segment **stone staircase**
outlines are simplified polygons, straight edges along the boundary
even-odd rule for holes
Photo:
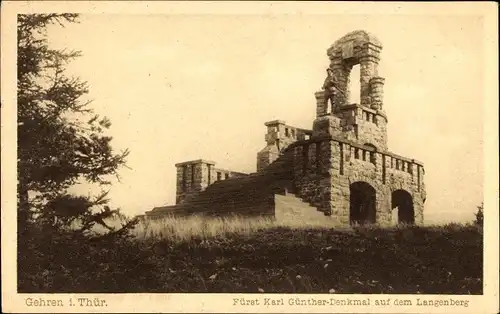
[[[280,157],[261,171],[244,177],[231,178],[215,182],[199,193],[184,203],[172,206],[156,208],[146,214],[151,217],[162,216],[168,213],[183,213],[184,215],[199,214],[214,216],[237,214],[248,216],[275,216],[275,209],[279,207],[280,213],[291,212],[317,212],[318,215],[324,215],[316,209],[289,192],[294,193],[293,174],[293,150],[285,150]],[[275,206],[277,201],[280,206]]]
[[[295,195],[296,194],[286,193],[285,195],[275,194],[274,198],[275,202],[275,216],[277,221],[284,222],[290,222],[310,220],[314,220],[325,219],[324,213],[320,212],[317,208],[312,206]]]
[[[251,216],[274,215],[274,194],[279,193],[283,193],[287,190],[293,190],[293,158],[292,151],[285,151],[278,159],[260,172],[250,174],[244,177],[231,178],[215,182],[209,186],[204,190],[184,203],[172,206],[160,207],[154,209],[146,214],[148,217],[162,216],[168,213],[183,213],[187,215],[196,214],[212,215],[216,216],[230,214],[243,214],[246,216]]]

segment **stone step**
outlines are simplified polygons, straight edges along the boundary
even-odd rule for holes
[[[277,220],[282,221],[288,221],[286,220],[294,221],[321,220],[326,218],[322,212],[319,212],[317,208],[312,206],[298,198],[289,194],[287,195],[275,195],[275,216]]]
[[[307,203],[302,201],[300,199],[298,200],[282,200],[282,202],[288,204],[292,206],[309,207],[315,207],[310,204]]]
[[[315,205],[309,202],[298,195],[294,193],[288,192],[288,191],[285,193],[281,195],[289,196],[293,197],[291,198],[292,202],[302,202],[309,205],[309,206],[316,207]]]
[[[282,203],[286,205],[309,210],[317,210],[317,208],[306,203],[302,202],[281,201]]]

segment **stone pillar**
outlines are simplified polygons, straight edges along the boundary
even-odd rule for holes
[[[187,198],[206,189],[214,180],[209,180],[210,170],[215,164],[214,162],[200,159],[200,160],[189,161],[176,164],[177,173],[176,198],[176,204],[180,204]]]
[[[200,162],[194,163],[191,166],[191,171],[193,171],[192,175],[191,176],[192,181],[191,184],[191,191],[189,192],[198,192],[202,191],[206,188],[208,180],[208,168],[206,168],[206,164],[202,161],[198,161]],[[203,177],[206,176],[205,178]]]
[[[186,166],[176,166],[176,170],[177,175],[176,182],[176,204],[178,204],[182,202],[186,182],[183,180],[185,180],[184,175],[184,167]]]
[[[382,226],[387,226],[391,225],[392,218],[391,197],[391,191],[389,186],[381,184],[376,188],[377,192],[377,203],[376,212],[377,210],[376,219],[376,223]]]
[[[360,59],[359,57],[360,69],[361,101],[361,105],[371,108],[371,91],[370,80],[374,77],[378,77],[378,68],[379,58],[381,47],[369,42],[363,44]]]
[[[371,108],[375,110],[382,110],[383,108],[383,88],[385,80],[384,78],[380,77],[372,77],[370,80],[370,86],[371,94],[370,92],[371,104]]]
[[[420,200],[418,209],[416,219],[421,224],[423,224],[424,218],[424,209],[425,203],[427,196],[426,187],[424,181],[424,176],[425,172],[423,166],[421,168],[420,175],[420,179],[419,198]]]
[[[339,223],[349,227],[350,203],[349,195],[350,195],[348,178],[346,176],[332,175],[331,178],[330,206],[331,214],[335,219]]]
[[[348,162],[344,162],[343,166],[344,168],[344,175],[340,175],[340,167],[341,165],[340,158],[345,156],[341,155],[340,143],[336,141],[329,141],[330,153],[330,182],[329,205],[332,218],[338,223],[345,225],[349,225],[349,186],[348,177],[349,173]],[[342,150],[343,153],[351,147],[345,144]]]
[[[326,95],[325,91],[319,91],[315,93],[316,103],[316,117],[320,117],[328,114],[328,100],[326,99]]]
[[[327,216],[331,215],[331,205],[330,201],[331,187],[331,175],[330,173],[332,165],[331,164],[331,156],[332,152],[329,140],[324,140],[317,143],[316,151],[317,155],[317,170],[318,180],[317,185],[318,193],[318,210],[322,212]]]
[[[417,195],[413,195],[412,194],[415,219],[415,224],[420,226],[424,224],[424,201],[420,194],[419,196],[417,193]]]
[[[199,165],[199,169],[196,170],[199,172],[199,183],[200,191],[202,191],[206,189],[211,183],[213,183],[211,179],[209,177],[211,171],[209,171],[210,167],[212,167],[212,164],[208,163],[202,163]]]
[[[369,57],[363,57],[360,61],[360,99],[361,105],[365,106],[370,107],[370,86],[369,82],[373,71],[373,64],[369,61]]]
[[[346,66],[342,56],[342,49],[338,49],[333,51],[329,51],[330,64],[330,68],[331,68],[337,84],[341,90],[345,91],[344,95],[337,93],[334,98],[334,107],[337,108],[348,104],[349,91],[348,84],[349,76],[350,72],[350,68]]]

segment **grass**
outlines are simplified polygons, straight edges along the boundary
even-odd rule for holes
[[[105,292],[154,293],[158,292],[295,293],[332,293],[465,294],[482,294],[483,228],[470,224],[451,224],[439,226],[399,226],[388,228],[374,226],[339,228],[326,219],[307,223],[297,222],[282,224],[265,217],[252,219],[236,217],[207,219],[199,217],[180,218],[171,217],[158,220],[141,222],[134,230],[135,239],[117,243],[83,245],[69,242],[65,244],[66,250],[53,250],[57,256],[35,255],[28,265],[42,265],[38,271],[32,267],[26,269],[29,274],[21,274],[20,292]]]
[[[143,235],[144,241],[152,243],[156,256],[169,266],[169,285],[162,288],[167,291],[202,292],[244,292],[339,293],[385,293],[476,294],[482,292],[482,230],[474,225],[451,224],[439,226],[416,227],[412,226],[397,226],[390,228],[371,226],[337,229],[326,220],[310,224],[283,225],[266,218],[254,219],[216,219],[209,221],[198,218],[177,219],[171,218],[164,221],[151,222],[147,229],[151,232]],[[194,280],[188,285],[183,279],[190,278]],[[179,286],[172,287],[173,282],[178,282]]]
[[[140,239],[147,239],[166,240],[174,242],[188,242],[194,239],[207,239],[225,237],[235,234],[246,235],[250,235],[258,231],[284,227],[300,230],[311,228],[323,229],[334,228],[338,230],[349,230],[350,228],[341,227],[326,219],[307,221],[298,221],[282,223],[275,220],[270,217],[246,218],[239,216],[211,218],[204,218],[199,216],[181,217],[176,217],[167,217],[155,220],[142,220],[138,226],[133,231],[134,235]]]

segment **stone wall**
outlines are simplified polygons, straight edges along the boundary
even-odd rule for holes
[[[332,188],[330,203],[332,214],[341,217],[342,222],[348,221],[349,213],[349,205],[350,187],[352,183],[361,181],[367,183],[376,190],[376,221],[381,224],[391,224],[393,191],[402,190],[407,191],[412,197],[415,215],[415,223],[419,224],[423,223],[423,207],[425,199],[425,187],[423,183],[423,167],[420,162],[402,157],[388,152],[381,152],[355,144],[332,140],[331,144],[332,156],[332,167],[334,171],[331,176],[332,180],[331,184]]]
[[[327,202],[329,198],[331,169],[331,160],[330,156],[331,152],[328,139],[315,138],[298,143],[293,147],[294,165],[294,185],[296,193],[304,200],[316,207],[320,212],[329,212],[329,206]]]
[[[176,204],[180,204],[191,199],[203,191],[210,185],[217,181],[237,177],[247,176],[248,174],[219,168],[215,168],[215,162],[200,159],[176,164],[177,171],[176,190]]]
[[[340,224],[349,224],[351,184],[357,182],[366,182],[376,190],[376,222],[384,225],[391,224],[393,191],[401,190],[407,191],[412,197],[415,215],[415,223],[419,224],[423,223],[423,207],[425,200],[425,187],[423,183],[424,168],[420,162],[406,158],[387,152],[379,152],[374,149],[350,142],[331,138],[313,138],[313,139],[296,143],[293,148],[294,154],[294,172],[296,193],[303,199],[323,212],[333,216]]]
[[[332,134],[348,140],[362,144],[369,144],[374,146],[379,150],[383,151],[387,150],[387,131],[386,127],[387,121],[386,117],[375,110],[359,105],[354,104],[337,109],[333,114],[341,119],[341,134]]]
[[[353,104],[339,108],[331,114],[324,115],[316,118],[313,124],[312,137],[329,135],[341,139],[361,144],[361,145],[368,144],[372,145],[380,151],[387,151],[387,118],[379,112],[375,110],[359,105]]]
[[[215,168],[215,167],[211,169],[210,176],[210,184],[211,184],[217,181],[230,179],[233,178],[243,177],[248,175],[248,174],[220,168]]]

